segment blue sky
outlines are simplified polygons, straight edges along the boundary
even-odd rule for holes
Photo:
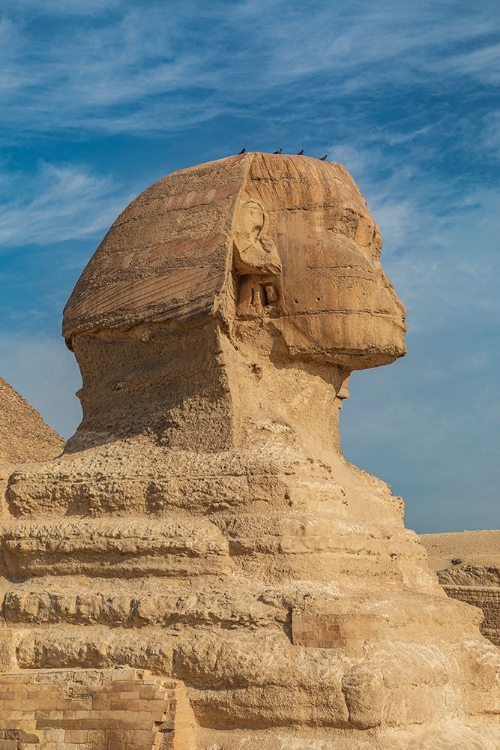
[[[111,222],[132,198],[165,173],[196,163],[222,157],[242,149],[300,151],[342,162],[353,173],[381,227],[384,239],[383,264],[408,309],[408,356],[392,366],[355,374],[342,413],[343,449],[350,460],[387,480],[406,501],[408,525],[420,532],[500,527],[499,395],[500,163],[500,13],[496,0],[337,2],[330,0],[189,0],[140,3],[128,0],[2,0],[0,20],[0,373],[37,407],[49,423],[68,437],[78,424],[78,371],[60,336],[61,310],[78,276]]]

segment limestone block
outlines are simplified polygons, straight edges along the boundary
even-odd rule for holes
[[[380,639],[384,633],[386,622],[383,617],[375,615],[358,614],[354,615],[306,612],[294,610],[292,614],[292,638],[295,645],[317,648],[328,648],[361,649],[365,642]]]
[[[12,629],[2,627],[0,630],[0,673],[11,671],[17,667],[17,663],[15,657],[15,650],[20,634],[12,631]]]
[[[215,526],[202,519],[177,519],[170,521],[157,521],[153,524],[142,519],[129,519],[118,527],[116,522],[108,519],[98,521],[86,520],[82,522],[68,521],[33,523],[24,522],[13,524],[5,528],[3,540],[3,557],[10,575],[16,577],[50,574],[55,575],[82,574],[104,576],[121,575],[146,575],[150,573],[181,576],[202,574],[229,574],[232,566],[228,556],[228,543]]]
[[[342,683],[342,689],[344,693],[349,716],[349,722],[354,726],[361,729],[368,729],[378,726],[382,723],[385,700],[385,692],[383,682],[383,675],[381,671],[377,671],[373,666],[358,665],[350,670],[344,677]]]

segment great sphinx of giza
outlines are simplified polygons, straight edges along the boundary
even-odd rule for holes
[[[403,504],[383,482],[344,461],[339,447],[338,416],[351,371],[389,364],[405,353],[404,309],[380,266],[381,235],[354,181],[342,166],[305,157],[250,153],[179,171],[152,185],[118,217],[81,276],[64,312],[64,337],[81,365],[83,421],[60,459],[11,475],[3,508],[3,679],[9,685],[22,684],[36,704],[45,684],[64,693],[64,708],[53,718],[45,707],[29,726],[4,708],[4,726],[38,736],[40,749],[58,747],[112,749],[243,750],[494,750],[500,746],[500,652],[479,634],[480,611],[447,598],[426,563],[426,555],[415,534],[403,527]],[[85,685],[86,709],[74,710],[79,694]]]

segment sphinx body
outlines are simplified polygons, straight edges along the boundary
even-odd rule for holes
[[[82,275],[66,307],[62,332],[81,365],[83,421],[60,459],[12,474],[3,509],[4,636],[10,645],[3,670],[110,670],[127,665],[177,682],[189,707],[189,737],[171,726],[162,746],[198,750],[342,748],[496,748],[500,742],[500,652],[479,635],[480,612],[447,598],[427,566],[425,553],[414,533],[403,528],[403,504],[384,483],[345,462],[339,449],[338,416],[350,371],[388,364],[404,354],[404,309],[380,266],[381,235],[354,181],[341,166],[301,157],[251,153],[188,169],[163,178],[135,200],[115,222]]]

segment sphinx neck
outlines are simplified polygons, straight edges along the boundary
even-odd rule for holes
[[[148,438],[163,450],[183,450],[199,452],[244,451],[290,448],[316,460],[331,461],[340,454],[338,419],[340,401],[337,396],[346,373],[334,367],[295,362],[285,353],[244,341],[234,343],[214,320],[189,329],[163,326],[147,329],[142,327],[125,332],[111,332],[75,337],[73,344],[82,374],[83,386],[79,394],[84,416],[76,435],[68,442],[67,451],[72,452],[139,436]]]
[[[233,409],[233,434],[235,443],[240,449],[251,448],[255,446],[292,449],[310,458],[328,463],[340,454],[339,421],[339,409],[342,401],[337,397],[347,373],[338,368],[318,363],[308,363],[292,359],[282,343],[281,337],[269,336],[268,342],[262,330],[257,346],[253,337],[241,337],[236,344],[225,337],[221,338]]]

